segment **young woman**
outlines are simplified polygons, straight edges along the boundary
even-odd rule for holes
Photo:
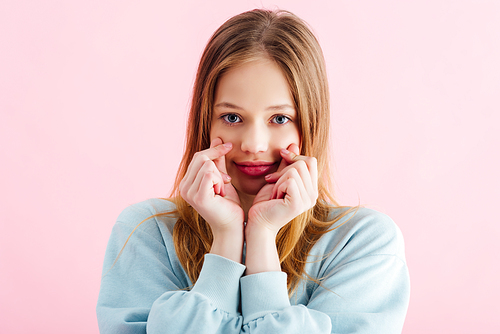
[[[197,74],[188,124],[186,148],[171,198],[149,200],[124,209],[113,229],[106,253],[97,313],[101,333],[382,333],[401,333],[409,299],[409,279],[402,235],[392,219],[371,209],[340,207],[331,195],[328,163],[329,97],[324,61],[319,44],[305,23],[287,11],[255,10],[232,17],[213,34],[202,56]]]

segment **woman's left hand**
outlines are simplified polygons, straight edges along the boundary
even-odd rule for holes
[[[300,151],[296,144],[291,144],[288,148],[281,151],[282,160],[278,169],[275,173],[269,174],[266,178],[268,184],[263,187],[256,196],[254,200],[253,205],[249,210],[247,228],[251,225],[253,227],[264,227],[272,232],[276,234],[279,230],[291,220],[314,206],[318,197],[318,181],[317,162],[316,158],[299,155]]]

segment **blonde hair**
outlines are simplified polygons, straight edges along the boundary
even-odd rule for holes
[[[274,60],[282,70],[288,82],[298,114],[298,122],[301,139],[301,155],[316,157],[318,164],[318,201],[314,207],[293,219],[279,231],[276,241],[282,271],[287,272],[287,287],[291,296],[302,279],[309,279],[321,285],[322,277],[311,277],[305,271],[305,264],[312,248],[322,235],[340,226],[335,224],[358,207],[340,207],[333,196],[328,148],[330,116],[329,103],[329,92],[323,55],[317,40],[305,22],[290,12],[281,10],[275,11],[256,9],[236,16],[228,20],[213,34],[206,47],[200,61],[193,90],[192,101],[188,121],[185,151],[177,173],[172,192],[168,200],[177,205],[174,211],[156,213],[140,222],[131,233],[108,272],[113,268],[134,231],[143,223],[154,217],[170,216],[177,218],[173,232],[173,238],[177,257],[194,285],[202,268],[204,257],[210,250],[213,239],[210,227],[205,221],[179,194],[179,186],[195,153],[208,148],[210,144],[210,129],[214,96],[218,78],[224,73],[235,66],[265,57]],[[333,208],[345,208],[337,216],[332,217]]]
[[[305,265],[310,251],[318,239],[351,210],[344,211],[339,217],[329,217],[333,208],[338,206],[332,191],[328,149],[330,117],[329,91],[324,59],[318,41],[305,22],[290,12],[281,10],[275,11],[257,9],[234,16],[224,23],[211,37],[201,57],[193,89],[192,101],[188,120],[185,151],[177,173],[170,200],[176,204],[176,213],[178,218],[173,231],[174,244],[178,258],[193,283],[197,280],[203,264],[204,255],[210,251],[213,237],[209,226],[204,220],[179,194],[179,186],[195,153],[208,148],[210,144],[210,129],[216,84],[221,75],[237,65],[263,58],[271,59],[279,66],[288,82],[298,114],[298,123],[301,140],[301,155],[317,157],[318,165],[318,189],[319,195],[317,203],[313,208],[295,218],[279,231],[276,241],[282,269],[288,276],[288,287],[290,294],[296,289],[299,282],[306,277],[319,282],[319,278],[309,277],[305,271]]]

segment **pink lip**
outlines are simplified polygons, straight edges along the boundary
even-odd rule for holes
[[[250,176],[261,176],[267,174],[271,173],[270,172],[276,164],[277,163],[262,161],[246,161],[248,162],[244,162],[234,163],[239,170],[243,173]]]

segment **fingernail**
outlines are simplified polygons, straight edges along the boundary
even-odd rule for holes
[[[272,174],[269,174],[265,176],[265,178],[266,180],[271,178],[272,176]]]
[[[232,143],[228,142],[230,143],[224,143],[223,146],[227,148],[231,148],[232,147]]]
[[[227,174],[223,174],[226,180],[231,180],[231,177]]]
[[[282,150],[281,148],[281,152],[284,154],[289,154],[290,152],[288,150],[283,148]]]

